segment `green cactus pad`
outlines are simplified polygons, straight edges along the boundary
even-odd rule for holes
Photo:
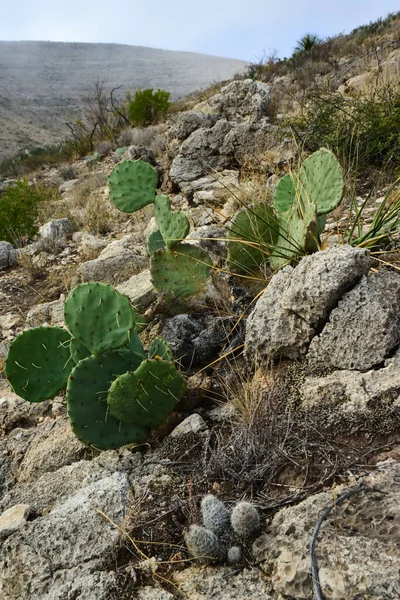
[[[277,269],[285,265],[293,258],[299,257],[305,254],[309,251],[313,251],[318,244],[318,236],[317,213],[315,204],[311,203],[307,203],[303,206],[301,202],[297,205],[294,205],[290,210],[280,216],[280,234],[274,251],[270,257],[270,265]]]
[[[64,306],[64,316],[66,324],[73,337],[89,349],[92,354],[98,354],[109,349],[122,347],[128,344],[130,332],[135,326],[134,312],[128,299],[111,286],[101,283],[83,283],[73,289],[67,299]]]
[[[333,153],[325,148],[321,148],[320,150],[312,154],[302,165],[299,172],[299,177],[302,187],[302,194],[304,194],[309,202],[316,204],[318,215],[323,215],[333,210],[338,206],[342,199],[344,188],[343,176],[339,162]]]
[[[276,186],[274,200],[274,207],[277,213],[280,214],[286,213],[293,205],[297,203],[297,198],[295,182],[295,174],[289,173],[281,178]]]
[[[79,362],[73,370],[68,380],[67,393],[67,408],[72,429],[75,435],[84,443],[100,449],[112,449],[128,444],[142,441],[149,435],[149,428],[141,425],[128,425],[117,420],[109,412],[107,402],[107,396],[111,383],[121,374],[137,368],[141,360],[133,353],[127,350],[112,350],[99,356],[91,356]]]
[[[140,357],[145,358],[145,354],[142,343],[138,334],[135,330],[130,333],[130,338],[125,348],[135,353],[140,356]]]
[[[278,238],[279,232],[279,223],[271,207],[260,204],[252,208],[245,208],[239,211],[236,215],[229,231],[228,258],[228,269],[234,273],[251,275],[265,261]]]
[[[29,402],[40,402],[53,397],[64,388],[73,365],[70,355],[70,343],[71,335],[66,330],[56,327],[37,327],[24,332],[13,341],[9,349],[5,367],[6,375],[15,393]]]
[[[156,231],[152,232],[147,239],[146,244],[147,251],[149,256],[150,256],[156,251],[165,247],[165,242],[160,231],[156,230]]]
[[[186,388],[186,378],[175,368],[174,363],[148,359],[143,361],[136,371],[123,374],[112,383],[108,395],[107,400],[111,413],[119,420],[128,423],[135,423],[155,427],[163,423],[182,397]]]
[[[140,209],[153,202],[154,202],[156,192],[158,177],[156,172],[152,166],[141,160],[132,161],[126,160],[119,163],[115,166],[108,178],[109,183],[110,199],[113,204],[120,210],[124,212],[131,213]]]
[[[158,251],[153,254],[151,258],[151,276],[153,285],[158,291],[167,293],[170,296],[180,298],[199,294],[205,291],[210,278],[212,262],[207,252],[199,247],[187,244],[180,244],[177,248],[173,250],[166,248]]]
[[[166,361],[172,361],[173,357],[171,349],[161,337],[156,337],[152,342],[148,350],[148,359],[152,359],[156,357],[160,358]]]
[[[155,197],[154,206],[154,212],[157,225],[166,244],[170,248],[172,248],[182,241],[189,234],[190,224],[188,218],[182,211],[173,211],[171,208],[170,199],[166,196],[160,195]]]
[[[90,350],[80,342],[74,338],[72,338],[70,344],[70,351],[71,357],[74,363],[75,364],[91,355]]]

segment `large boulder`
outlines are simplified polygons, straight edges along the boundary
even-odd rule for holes
[[[382,363],[385,359],[400,342],[400,276],[395,272],[382,271],[367,277],[363,277],[359,284],[347,293],[340,301],[337,307],[331,312],[329,320],[320,334],[312,340],[308,355],[310,365],[314,367],[322,367],[341,369],[367,370]]]
[[[370,259],[367,250],[345,246],[340,246],[311,255],[302,259],[297,267],[286,267],[274,275],[265,291],[256,304],[247,321],[245,344],[245,353],[248,358],[257,360],[284,357],[295,359],[305,355],[310,341],[327,320],[331,311],[346,292],[356,285],[368,271],[370,266]]]
[[[175,138],[180,140],[184,140],[188,137],[195,131],[200,128],[208,128],[215,124],[216,118],[199,111],[188,110],[180,114],[175,124],[171,128],[168,133],[168,138],[171,140]]]

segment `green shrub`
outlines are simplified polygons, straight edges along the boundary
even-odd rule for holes
[[[396,172],[400,165],[400,90],[393,88],[388,88],[382,91],[374,93],[371,97],[346,99],[340,93],[330,94],[313,97],[301,117],[289,121],[303,147],[312,152],[322,146],[329,147],[344,159],[356,156],[359,172],[367,172],[371,166],[378,168],[384,168]]]
[[[37,232],[36,220],[38,215],[39,205],[42,199],[40,192],[35,187],[30,187],[27,180],[17,182],[15,186],[8,188],[0,198],[0,240],[8,241],[14,244],[19,242],[25,238],[34,236]]]
[[[155,92],[151,89],[137,90],[134,97],[134,99],[129,102],[129,116],[131,123],[135,126],[145,126],[156,123],[160,119],[166,115],[170,105],[170,93],[159,89]]]

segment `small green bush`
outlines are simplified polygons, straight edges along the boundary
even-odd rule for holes
[[[129,104],[129,116],[131,123],[135,126],[147,126],[158,122],[163,117],[165,117],[170,106],[170,93],[159,89],[155,92],[151,89],[137,90],[134,97]]]
[[[25,238],[34,236],[37,232],[36,222],[38,215],[39,205],[42,199],[40,192],[35,188],[30,186],[26,180],[17,181],[16,185],[7,189],[0,198],[0,240],[10,242],[14,244],[19,243]]]
[[[396,172],[400,165],[400,89],[389,88],[380,91],[367,98],[354,98],[348,99],[337,93],[316,96],[311,99],[301,117],[289,120],[296,135],[304,148],[312,152],[322,146],[329,147],[344,159],[356,156],[359,172],[367,172],[371,167]]]

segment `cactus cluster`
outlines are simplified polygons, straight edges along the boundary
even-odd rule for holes
[[[240,502],[236,504],[231,513],[221,500],[212,495],[206,495],[201,501],[201,513],[203,526],[192,524],[184,535],[186,544],[190,553],[197,558],[207,561],[225,561],[230,565],[240,565],[243,560],[243,546],[260,530],[260,517],[255,507],[250,502]]]
[[[125,160],[115,166],[109,177],[110,200],[119,210],[130,213],[138,210],[151,203],[154,205],[154,214],[158,229],[149,236],[146,244],[151,262],[150,268],[153,285],[157,290],[178,298],[184,298],[191,295],[196,295],[205,291],[211,275],[212,262],[207,252],[201,248],[183,242],[189,232],[190,226],[187,216],[181,211],[172,210],[170,199],[166,196],[156,194],[157,182],[157,173],[149,164],[140,160],[132,161]]]
[[[305,160],[297,173],[290,173],[281,178],[276,187],[273,209],[261,205],[251,208],[242,209],[236,216],[230,227],[228,257],[230,270],[239,274],[250,273],[269,257],[271,266],[278,269],[294,258],[303,254],[316,251],[320,246],[320,236],[325,225],[326,215],[337,207],[342,200],[344,188],[343,178],[340,166],[334,154],[329,150],[322,148]]]
[[[128,299],[111,286],[100,283],[82,283],[72,290],[64,305],[64,317],[67,330],[59,327],[38,327],[24,332],[14,340],[9,349],[5,368],[7,377],[16,394],[31,402],[39,402],[53,397],[66,387],[67,408],[72,430],[82,442],[100,449],[116,448],[126,444],[143,441],[149,434],[150,428],[161,424],[178,403],[185,391],[186,379],[174,366],[170,349],[161,338],[155,338],[146,354],[136,330],[140,319],[133,309]]]

